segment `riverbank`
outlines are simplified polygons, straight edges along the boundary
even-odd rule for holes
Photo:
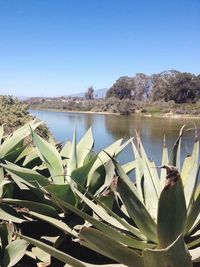
[[[40,110],[56,112],[68,113],[72,113],[93,114],[111,115],[120,115],[120,113],[116,113],[107,111],[82,111],[78,110],[80,111],[76,110],[64,110],[52,108],[53,109],[47,108],[36,108],[30,107],[31,110]]]
[[[144,113],[138,110],[135,111],[135,112],[129,115],[130,116],[136,116],[147,117],[158,118],[162,118],[183,119],[200,119],[200,115],[179,114],[177,114],[172,112],[166,113]],[[34,108],[32,107],[29,109],[34,110],[41,110],[53,112],[71,113],[90,114],[109,115],[113,115],[118,116],[122,114],[118,113],[117,113],[105,111],[86,111],[68,110],[59,109],[41,108]]]

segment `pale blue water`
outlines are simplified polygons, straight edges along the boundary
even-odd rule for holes
[[[190,127],[194,127],[194,122],[199,129],[200,125],[200,120],[198,119],[191,120],[191,119],[154,118],[150,117],[144,117],[134,116],[128,117],[112,115],[96,114],[73,113],[36,110],[30,110],[31,114],[35,115],[46,123],[58,141],[64,142],[67,140],[72,138],[75,125],[77,125],[77,136],[79,140],[91,125],[92,126],[95,142],[95,151],[102,149],[111,144],[118,139],[123,138],[126,140],[131,136],[135,136],[136,129],[140,134],[144,146],[147,152],[149,157],[155,160],[157,164],[160,164],[162,153],[163,138],[165,133],[166,138],[166,142],[169,147],[172,148],[173,144],[178,136],[179,131],[182,125],[186,124]],[[192,146],[194,139],[194,132],[190,132],[185,135],[183,139],[182,150],[182,156],[192,151]],[[120,157],[120,162],[126,162],[132,160],[133,158],[131,147],[128,147]]]

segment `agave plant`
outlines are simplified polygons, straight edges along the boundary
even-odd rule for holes
[[[30,126],[35,130],[41,123],[33,120],[26,124],[22,127],[16,130],[12,133],[8,135],[4,135],[4,125],[1,125],[0,130],[0,164],[6,165],[7,164],[11,165],[20,166],[32,150],[34,148],[30,146],[30,140],[27,139],[30,134]],[[9,197],[13,198],[16,190],[16,185],[9,175],[9,173],[0,165],[0,197]],[[0,220],[6,220],[18,223],[22,222],[23,218],[14,210],[10,207],[4,204],[0,203]]]
[[[81,244],[86,247],[127,266],[134,267],[161,267],[165,266],[176,267],[186,267],[199,266],[200,262],[200,187],[198,179],[199,169],[199,142],[196,137],[192,153],[186,157],[181,168],[180,160],[181,140],[184,131],[182,129],[170,156],[168,158],[168,150],[164,144],[161,169],[156,167],[154,162],[149,160],[140,140],[138,149],[132,141],[133,150],[135,155],[135,183],[132,182],[116,160],[112,159],[115,169],[115,186],[110,185],[110,190],[109,194],[114,195],[117,206],[117,210],[111,209],[72,178],[74,183],[70,184],[73,191],[93,212],[93,214],[88,214],[67,202],[46,189],[46,196],[53,202],[60,206],[66,214],[70,211],[84,219],[87,223],[82,226],[78,237]],[[40,248],[56,257],[60,260],[73,266],[88,266],[88,264],[82,262],[70,263],[70,256],[59,251],[37,240],[32,239],[26,236],[20,236],[25,240]],[[76,231],[75,235],[77,239],[77,230],[71,228],[71,231]]]
[[[59,236],[59,240],[55,244],[57,248],[63,243],[68,235],[74,238],[78,238],[77,230],[71,229],[80,223],[80,216],[67,212],[63,217],[63,210],[57,202],[53,201],[44,194],[47,192],[74,206],[79,210],[84,210],[84,212],[89,213],[91,209],[84,203],[74,190],[78,189],[82,191],[87,190],[105,203],[105,198],[101,199],[101,193],[103,188],[108,187],[114,173],[114,166],[109,156],[102,151],[97,155],[92,151],[94,143],[91,129],[90,128],[78,144],[76,141],[76,130],[72,142],[68,141],[60,151],[57,148],[54,143],[50,143],[42,138],[29,127],[35,147],[30,147],[28,153],[24,153],[20,158],[21,162],[11,162],[4,160],[0,167],[5,172],[9,179],[2,178],[4,183],[9,180],[9,182],[15,183],[16,187],[13,194],[5,194],[5,186],[2,192],[1,208],[4,208],[5,219],[17,223],[22,224],[19,227],[24,234],[28,233],[31,226],[32,229],[31,236],[34,236],[35,230],[35,222],[43,223],[36,226],[40,228],[40,233],[38,237],[52,231],[51,235]],[[130,140],[122,144],[122,138],[104,150],[112,156],[117,156],[130,141]],[[127,173],[131,171],[134,167],[133,161],[122,166],[123,170]],[[114,199],[114,194],[112,197],[108,196],[106,201],[107,205],[112,206]],[[60,229],[66,235],[60,235]],[[55,232],[53,228],[59,228]],[[10,212],[12,209],[12,217]]]
[[[40,188],[45,186],[45,189],[69,203],[79,205],[79,199],[73,191],[71,186],[74,181],[76,182],[93,194],[97,194],[101,191],[100,189],[114,173],[105,172],[111,165],[109,156],[102,151],[97,155],[92,151],[94,143],[91,129],[89,129],[79,143],[76,142],[76,132],[74,133],[73,142],[68,141],[61,150],[59,153],[55,145],[48,142],[42,138],[31,129],[33,141],[35,146],[28,154],[23,161],[22,166],[10,164],[7,160],[5,164],[0,165],[8,172],[10,176],[19,186],[21,188],[23,187],[22,183],[29,187],[30,190],[34,190],[38,189],[38,194],[42,194]],[[120,139],[104,150],[112,156],[117,156],[130,141],[129,140],[122,145],[122,139]],[[132,162],[130,162],[122,166],[126,173],[130,172],[133,168]],[[39,156],[40,161],[37,160]]]

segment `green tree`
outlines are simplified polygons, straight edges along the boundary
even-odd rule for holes
[[[153,88],[152,97],[154,101],[160,100],[163,99],[164,101],[168,101],[173,100],[177,103],[191,103],[195,102],[199,99],[200,95],[200,80],[199,76],[195,76],[194,74],[188,73],[174,72],[167,75],[154,75],[153,80]]]
[[[129,98],[130,99],[134,99],[135,97],[135,86],[134,79],[130,77],[125,76],[118,79],[114,84],[107,92],[106,96],[107,98],[111,97],[115,97],[121,99]]]

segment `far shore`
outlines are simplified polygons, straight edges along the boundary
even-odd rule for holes
[[[196,115],[190,115],[184,114],[186,115],[173,113],[172,112],[168,113],[155,113],[157,114],[144,113],[137,111],[136,112],[131,114],[130,116],[137,116],[146,117],[157,118],[161,118],[184,119],[200,119],[200,116]],[[119,116],[120,114],[121,113],[116,113],[105,111],[86,111],[68,110],[55,109],[41,108],[36,108],[32,107],[29,109],[34,110],[40,110],[54,112],[73,113],[91,114],[114,115]]]

